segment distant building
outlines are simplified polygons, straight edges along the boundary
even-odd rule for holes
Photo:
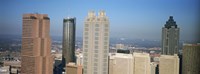
[[[82,66],[80,65],[75,65],[75,63],[68,63],[66,66],[66,74],[82,74]]]
[[[125,48],[124,44],[116,44],[116,49],[124,49]]]
[[[0,74],[10,74],[10,66],[3,66],[5,67],[0,67]]]
[[[179,59],[177,55],[175,54],[173,55],[161,55],[159,65],[159,74],[179,74]]]
[[[84,68],[83,74],[108,74],[108,62],[109,44],[109,20],[104,11],[100,11],[98,15],[99,16],[96,16],[94,11],[90,11],[92,12],[89,12],[87,17],[86,18],[84,22],[85,23],[84,25],[83,42],[83,70]]]
[[[62,57],[63,65],[64,67],[67,63],[71,62],[75,62],[76,58],[75,60],[75,34],[76,30],[75,32],[76,26],[76,20],[77,19],[68,17],[64,19],[63,22],[63,38],[62,51],[63,59]]]
[[[183,55],[182,60],[182,74],[200,74],[200,56],[199,58],[200,52],[200,44],[184,44],[183,47],[183,52],[182,57]]]
[[[162,54],[165,55],[172,55],[180,53],[179,52],[179,29],[176,23],[173,18],[173,16],[170,16],[168,21],[167,21],[165,25],[162,29]]]
[[[21,53],[22,61],[21,66],[22,64],[21,73],[22,74],[52,74],[53,72],[53,57],[51,54],[51,39],[49,34],[50,32],[50,19],[47,14],[24,14],[23,17],[23,21],[22,42],[22,46]]]
[[[133,58],[132,54],[125,54],[121,53],[117,53],[115,54],[110,54],[109,59],[109,74],[133,74]]]
[[[60,53],[55,53],[54,55],[53,53],[54,59],[54,63],[53,74],[62,74],[63,69],[62,62],[62,54]]]
[[[76,55],[76,64],[79,65],[83,65],[83,57],[82,53],[80,53]]]
[[[150,57],[148,53],[133,53],[133,74],[151,74],[151,71],[150,68],[151,70],[150,65]]]
[[[153,62],[151,64],[150,62],[151,69],[151,73],[149,74],[156,74],[156,70],[157,64]]]

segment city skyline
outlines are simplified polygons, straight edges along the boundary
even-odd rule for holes
[[[104,10],[106,11],[109,17],[110,21],[110,37],[124,38],[141,39],[150,39],[161,40],[161,32],[162,28],[169,16],[174,16],[174,18],[181,29],[180,30],[180,40],[198,40],[198,36],[199,34],[197,24],[199,24],[198,20],[199,18],[198,12],[199,13],[198,9],[200,8],[199,3],[199,1],[195,0],[190,1],[182,0],[184,1],[179,0],[175,1],[171,0],[167,1],[138,1],[140,0],[133,1],[129,0],[125,1],[117,1],[117,2],[113,0],[107,1],[106,0],[100,1],[89,1],[91,0],[85,1],[72,0],[66,1],[68,0],[56,1],[36,1],[27,1],[23,0],[17,1],[5,0],[7,1],[1,1],[2,4],[0,4],[2,8],[3,14],[0,14],[3,18],[0,18],[1,22],[0,23],[0,35],[7,34],[14,34],[21,35],[22,33],[21,23],[22,24],[21,18],[22,14],[27,13],[44,13],[49,15],[51,22],[51,36],[62,36],[62,19],[66,17],[67,16],[72,16],[77,17],[77,27],[76,36],[78,37],[82,37],[83,29],[84,22],[83,21],[88,11],[93,10],[95,11]]]

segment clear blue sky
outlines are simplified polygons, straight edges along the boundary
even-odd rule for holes
[[[78,37],[82,37],[84,20],[87,15],[88,11],[93,10],[97,12],[100,10],[105,10],[107,15],[110,20],[110,37],[139,39],[152,39],[161,40],[161,32],[162,28],[168,19],[170,15],[174,16],[174,19],[177,23],[181,30],[180,31],[181,40],[195,40],[200,34],[198,28],[199,22],[200,0],[0,0],[0,34],[22,34],[22,14],[27,13],[36,13],[48,14],[51,20],[51,36],[62,36],[63,17],[64,18],[68,16],[73,16],[77,18],[77,33],[76,33]]]

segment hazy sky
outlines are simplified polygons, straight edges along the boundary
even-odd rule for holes
[[[22,34],[22,15],[25,13],[37,13],[48,14],[50,18],[51,24],[51,36],[62,36],[63,17],[64,18],[68,16],[73,16],[77,18],[76,33],[78,37],[82,37],[84,20],[87,15],[88,11],[93,10],[97,12],[104,9],[106,13],[109,18],[110,22],[110,37],[115,37],[119,38],[121,37],[125,38],[140,39],[152,39],[161,40],[161,32],[162,28],[168,19],[170,15],[174,16],[174,19],[177,23],[180,28],[180,34],[181,40],[193,40],[197,39],[200,35],[198,28],[199,22],[200,0],[0,0],[0,35],[5,34],[13,34],[18,35]]]

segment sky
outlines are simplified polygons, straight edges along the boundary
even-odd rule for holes
[[[199,20],[200,14],[199,16],[200,10],[200,0],[0,0],[0,35],[22,35],[22,15],[26,13],[34,13],[47,14],[50,18],[50,26],[51,24],[50,30],[51,36],[62,36],[63,18],[70,16],[71,17],[76,17],[76,37],[82,37],[84,21],[87,15],[88,11],[94,10],[97,14],[99,10],[104,10],[109,18],[110,24],[110,37],[116,38],[120,38],[143,39],[148,39],[161,40],[161,36],[162,28],[165,24],[169,17],[169,16],[173,16],[177,24],[180,29],[180,40],[197,40],[200,35],[198,28],[200,24]]]

